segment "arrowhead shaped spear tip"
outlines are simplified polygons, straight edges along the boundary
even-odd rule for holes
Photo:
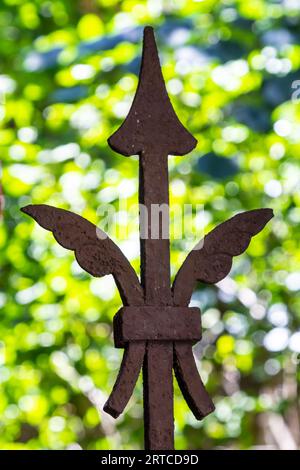
[[[153,29],[152,27],[148,26],[144,30],[144,35],[142,59],[138,86],[134,100],[128,115],[123,123],[117,131],[108,139],[108,143],[113,150],[123,155],[128,156],[143,153],[166,155],[170,154],[177,155],[184,155],[188,153],[196,146],[197,142],[195,138],[189,133],[181,123],[176,115],[168,96],[160,65]]]

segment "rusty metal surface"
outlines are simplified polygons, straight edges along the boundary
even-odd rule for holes
[[[108,399],[104,406],[104,411],[116,418],[123,412],[131,396],[143,365],[146,347],[145,342],[131,342],[126,346],[123,358],[116,382]]]
[[[200,310],[196,307],[189,308],[185,307],[161,307],[146,306],[142,307],[124,307],[119,310],[114,319],[115,345],[119,344],[124,345],[129,342],[134,341],[188,341],[195,343],[201,339],[201,333]]]
[[[198,421],[202,419],[213,411],[214,411],[214,405],[205,388],[199,374],[194,358],[190,342],[174,342],[174,369],[176,378],[182,393],[189,407]]]
[[[190,152],[196,146],[197,142],[195,138],[188,132],[179,120],[172,106],[167,92],[162,74],[156,45],[153,30],[150,26],[144,29],[144,39],[142,60],[137,91],[131,108],[127,117],[121,126],[108,140],[108,142],[112,149],[121,154],[127,156],[148,153],[148,158],[151,159],[157,155],[158,159],[162,155],[166,156],[170,154],[175,155],[184,155]]]
[[[97,227],[93,224],[80,216],[69,211],[45,205],[30,205],[20,209],[25,213],[29,215],[33,218],[44,228],[52,232],[57,242],[66,249],[73,250],[80,266],[87,272],[96,277],[101,277],[108,274],[112,274],[118,286],[121,296],[124,305],[138,305],[143,303],[143,293],[137,275],[128,261],[121,251],[113,241]]]
[[[152,238],[153,228],[150,217],[144,227],[144,219],[140,217],[141,237],[141,282],[119,248],[95,226],[81,217],[68,211],[44,205],[32,205],[21,209],[46,229],[52,231],[57,241],[66,248],[74,251],[77,260],[81,267],[94,276],[112,274],[119,289],[124,307],[114,320],[114,333],[117,346],[124,346],[124,353],[116,383],[103,409],[114,417],[119,416],[124,410],[131,396],[141,369],[143,367],[144,395],[144,422],[145,448],[153,450],[174,449],[173,381],[172,372],[173,368],[184,398],[197,419],[201,419],[213,411],[214,406],[200,378],[192,350],[192,344],[201,334],[200,311],[197,323],[196,310],[187,308],[196,282],[215,283],[224,278],[230,271],[233,257],[245,251],[254,235],[260,232],[273,215],[270,209],[255,210],[239,214],[215,228],[188,256],[178,272],[172,287],[170,280],[170,258],[169,237],[164,237],[161,226],[158,237]],[[138,89],[128,116],[121,126],[108,140],[110,146],[119,153],[126,156],[138,154],[140,159],[140,174],[139,201],[151,212],[152,205],[165,204],[169,215],[168,169],[168,154],[183,155],[193,150],[197,142],[178,120],[167,94],[160,66],[153,30],[148,26],[144,32],[143,54]],[[186,322],[187,312],[192,310],[191,320]],[[194,336],[189,336],[194,327]]]
[[[188,305],[197,280],[209,284],[214,284],[220,281],[229,274],[232,264],[232,258],[243,253],[248,247],[252,237],[260,232],[273,216],[273,211],[270,209],[262,209],[245,212],[237,215],[218,226],[207,235],[190,253],[179,270],[175,278],[173,285],[173,295],[175,305]]]

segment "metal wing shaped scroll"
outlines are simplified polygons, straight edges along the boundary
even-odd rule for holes
[[[112,274],[119,290],[124,306],[133,305],[138,306],[144,304],[143,292],[137,276],[129,262],[114,242],[100,229],[82,217],[69,211],[45,205],[31,205],[20,209],[30,216],[45,229],[52,232],[58,243],[65,248],[73,251],[80,266],[87,272],[96,277]],[[126,344],[124,353],[119,373],[111,394],[104,408],[107,412],[116,417],[123,411],[131,396],[141,368],[145,352],[145,344],[140,342]]]
[[[23,212],[29,215],[45,229],[52,232],[57,242],[66,249],[73,250],[80,266],[87,272],[96,277],[101,277],[109,274],[113,275],[120,292],[122,299],[124,305],[139,305],[143,300],[143,293],[138,279],[134,270],[124,255],[114,242],[100,229],[87,220],[76,214],[65,210],[45,205],[30,205],[22,209]]]
[[[239,214],[218,226],[202,239],[189,254],[179,270],[174,281],[173,288],[174,301],[175,305],[188,305],[190,301],[196,282],[199,281],[210,284],[214,284],[220,281],[230,272],[232,264],[233,257],[241,254],[247,249],[252,237],[259,233],[273,216],[273,211],[270,209],[258,209]]]

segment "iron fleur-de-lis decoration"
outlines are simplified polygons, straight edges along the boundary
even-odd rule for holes
[[[254,235],[258,234],[273,216],[272,209],[259,209],[239,214],[215,228],[189,254],[179,270],[172,287],[170,277],[170,255],[169,238],[163,237],[161,226],[158,237],[150,237],[154,228],[150,217],[144,222],[140,213],[140,230],[145,236],[140,236],[141,254],[141,277],[140,281],[127,259],[113,241],[98,228],[80,216],[68,211],[45,205],[29,205],[21,210],[33,218],[45,229],[51,231],[59,244],[74,252],[79,265],[90,274],[97,277],[112,274],[119,290],[124,305],[115,316],[113,325],[115,345],[125,349],[115,386],[103,409],[115,418],[123,412],[132,394],[141,369],[143,370],[144,399],[144,428],[145,448],[152,450],[174,449],[173,368],[183,395],[195,418],[200,420],[214,410],[214,406],[200,378],[191,347],[201,339],[200,309],[188,307],[197,280],[213,285],[223,279],[230,271],[233,257],[245,251]],[[144,29],[143,53],[138,88],[129,114],[118,130],[109,138],[108,143],[113,150],[125,156],[139,155],[140,175],[139,202],[150,214],[152,205],[164,205],[169,209],[168,178],[168,155],[185,155],[195,147],[197,142],[179,121],[169,100],[161,70],[153,30],[150,26]]]

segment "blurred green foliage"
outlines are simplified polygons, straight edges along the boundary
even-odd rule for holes
[[[300,78],[300,6],[298,0],[194,0],[72,0],[2,0],[0,8],[0,151],[6,207],[0,230],[0,449],[78,448],[91,449],[142,448],[142,385],[140,380],[125,414],[115,422],[101,411],[116,376],[122,352],[113,348],[112,319],[121,302],[111,278],[93,279],[79,268],[72,254],[58,246],[50,235],[19,212],[19,208],[29,203],[47,203],[74,211],[99,224],[104,206],[114,204],[120,216],[108,229],[138,270],[139,265],[136,214],[127,220],[124,215],[137,200],[138,161],[115,155],[105,141],[124,119],[136,90],[141,48],[142,25],[155,25],[165,80],[172,102],[182,121],[199,141],[196,151],[185,157],[170,157],[170,191],[172,204],[205,204],[200,222],[205,232],[239,211],[263,207],[272,207],[276,215],[264,232],[253,240],[246,254],[235,260],[231,276],[215,287],[201,285],[191,301],[202,308],[204,338],[195,348],[202,377],[216,404],[216,413],[197,423],[176,388],[176,445],[178,449],[225,448],[249,448],[259,445],[274,448],[300,446],[299,411],[300,296],[300,263],[299,240],[300,206],[300,103],[292,99],[292,82]],[[177,239],[172,242],[172,271],[174,275],[193,242]],[[122,236],[128,226],[129,236]]]

